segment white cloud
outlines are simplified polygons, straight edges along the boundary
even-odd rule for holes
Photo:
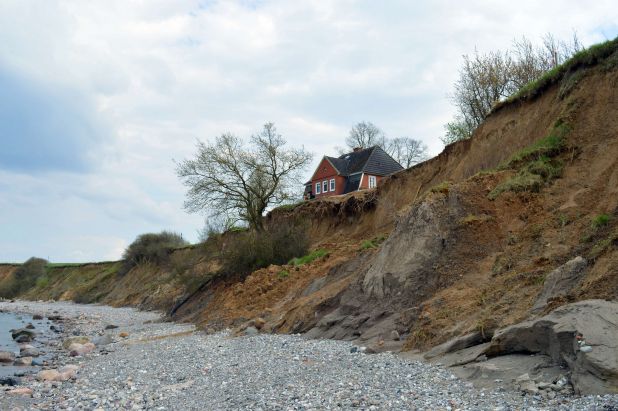
[[[406,135],[424,140],[434,155],[441,149],[442,126],[454,114],[447,98],[463,53],[506,47],[514,37],[525,35],[534,39],[549,31],[564,39],[575,29],[586,45],[618,34],[618,9],[612,1],[585,2],[571,1],[468,2],[352,1],[163,1],[4,0],[0,5],[0,65],[39,82],[88,96],[81,109],[101,121],[103,137],[94,151],[90,169],[82,172],[0,172],[0,228],[11,235],[0,240],[0,260],[22,260],[35,253],[58,260],[106,259],[119,256],[122,248],[141,232],[175,228],[193,240],[202,218],[188,215],[182,209],[184,189],[175,176],[173,160],[191,156],[197,138],[210,139],[227,130],[245,137],[259,130],[264,123],[272,120],[293,145],[303,144],[317,155],[332,154],[354,122],[372,120],[390,136]],[[66,109],[62,121],[70,123],[74,113]]]

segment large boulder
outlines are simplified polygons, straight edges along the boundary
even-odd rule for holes
[[[560,307],[544,317],[523,322],[497,331],[484,352],[489,357],[515,353],[537,353],[549,356],[557,364],[567,366],[571,369],[571,382],[576,393],[587,394],[618,393],[618,303],[601,300],[587,300]]]
[[[565,295],[572,290],[583,277],[587,266],[587,261],[580,255],[549,273],[545,279],[543,289],[540,293],[535,302],[532,309],[532,313],[540,313],[545,307],[550,299]]]

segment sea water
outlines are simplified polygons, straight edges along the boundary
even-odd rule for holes
[[[47,320],[33,320],[32,316],[27,314],[21,314],[5,312],[0,312],[0,351],[7,351],[14,352],[17,356],[20,351],[20,347],[13,339],[10,330],[23,328],[31,322],[35,327],[34,331],[38,334],[35,340],[31,344],[38,347],[43,341],[46,341],[49,334],[49,326],[51,322]],[[18,367],[14,366],[10,363],[2,363],[0,366],[0,376],[13,375],[16,370],[30,370],[34,367]],[[38,359],[46,358],[43,356]]]

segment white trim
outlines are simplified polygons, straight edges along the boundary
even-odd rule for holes
[[[365,172],[361,173],[361,177],[359,181],[359,185],[358,186],[357,191],[360,191],[361,190],[362,182],[364,177],[364,173]]]
[[[318,195],[316,194],[321,194],[321,182],[317,182],[315,185],[315,194]]]
[[[323,193],[327,193],[328,191],[328,180],[323,180],[322,183],[322,191]]]
[[[369,175],[368,178],[368,188],[373,188],[377,187],[377,177],[372,175]],[[372,180],[374,184],[372,185]]]
[[[336,182],[335,178],[331,178],[329,182],[329,188],[331,192],[337,191],[336,190]]]

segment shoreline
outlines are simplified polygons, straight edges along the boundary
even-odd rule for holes
[[[447,368],[408,359],[394,353],[361,354],[349,342],[326,340],[310,340],[298,335],[259,334],[251,336],[234,337],[227,333],[205,334],[190,324],[162,322],[162,313],[140,311],[130,308],[115,308],[99,305],[83,305],[65,302],[17,302],[0,302],[0,309],[44,315],[59,315],[65,319],[65,329],[56,342],[80,334],[93,340],[107,333],[112,335],[112,343],[96,345],[92,352],[77,356],[70,356],[68,350],[59,349],[54,367],[69,365],[78,367],[73,376],[64,381],[39,381],[35,377],[24,380],[23,386],[33,391],[27,395],[4,395],[0,397],[0,409],[86,409],[90,410],[133,409],[173,409],[184,410],[217,409],[448,409],[538,409],[601,409],[605,407],[618,407],[618,396],[560,397],[550,400],[506,390],[473,388],[472,383],[459,379]]]

